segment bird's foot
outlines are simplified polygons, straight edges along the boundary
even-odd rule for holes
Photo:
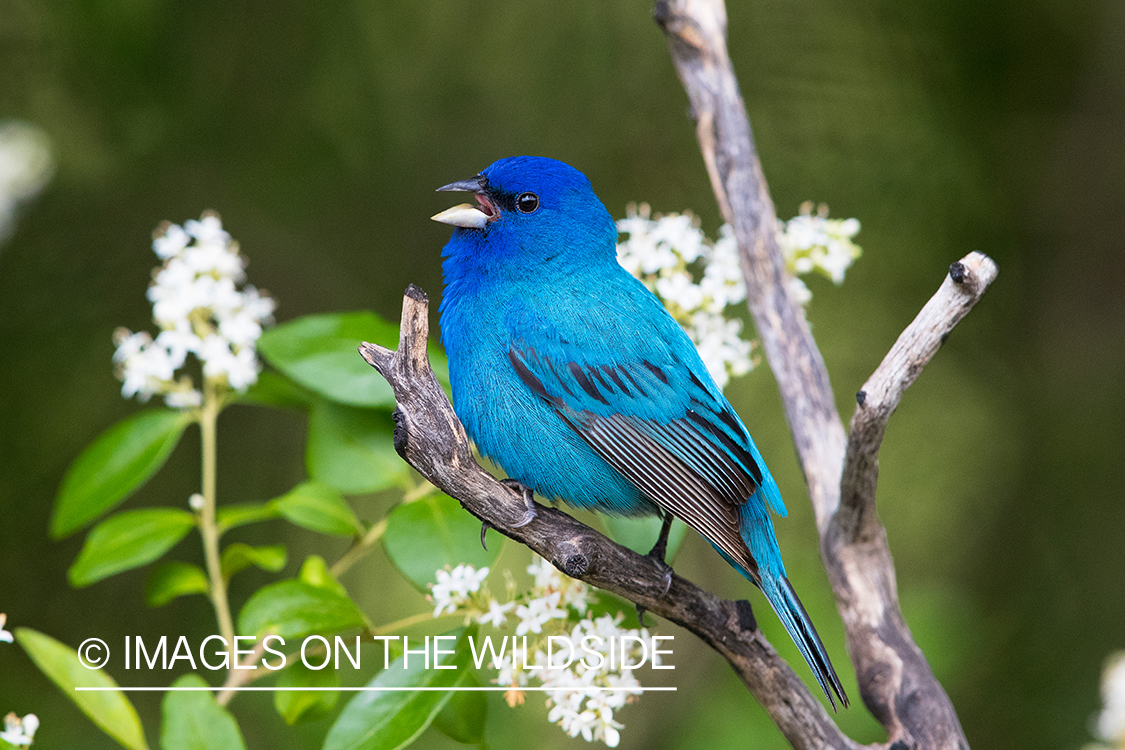
[[[486,533],[489,529],[494,528],[490,523],[486,521],[482,521],[482,524],[480,538],[481,544],[485,551],[487,551],[486,537]]]
[[[516,480],[507,478],[500,481],[505,485],[522,493],[525,504],[526,511],[523,519],[517,523],[512,524],[512,528],[519,528],[527,525],[537,516],[536,505],[533,499],[533,491]]]
[[[668,594],[672,583],[673,569],[665,560],[670,529],[673,517],[670,513],[666,513],[663,518],[662,526],[655,545],[646,556],[654,561],[663,571],[663,585],[660,596],[662,598]],[[637,603],[636,607],[639,625],[643,628],[646,608]]]
[[[646,556],[652,558],[658,565],[664,569],[664,585],[660,597],[666,596],[672,584],[673,568],[665,562],[668,539],[673,518],[672,513],[665,513],[658,538],[654,546]]]
[[[649,557],[652,557],[659,567],[663,568],[663,586],[660,595],[662,597],[666,596],[670,589],[674,572],[672,566],[669,565],[660,558],[654,556],[650,553]]]

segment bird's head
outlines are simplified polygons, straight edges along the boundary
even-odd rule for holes
[[[527,247],[527,240],[555,245],[558,240],[571,247],[578,243],[611,246],[616,237],[616,228],[612,218],[595,194],[586,176],[563,162],[545,157],[517,156],[496,161],[475,177],[445,185],[439,191],[473,192],[478,205],[461,204],[433,216],[433,220],[468,230],[469,234],[521,239],[520,245]]]

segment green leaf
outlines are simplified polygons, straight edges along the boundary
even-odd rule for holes
[[[314,586],[301,580],[289,579],[266,586],[255,593],[242,609],[239,619],[239,633],[259,636],[273,631],[285,639],[311,634],[327,635],[366,624],[364,615],[349,598],[332,589]]]
[[[600,518],[607,534],[615,541],[641,554],[647,554],[655,545],[663,520],[658,517],[617,517],[605,515]],[[688,526],[678,519],[674,519],[670,530],[666,556],[666,561],[671,562],[684,538]]]
[[[331,487],[314,481],[302,483],[286,494],[271,502],[281,515],[294,524],[313,531],[341,536],[353,536],[363,532],[363,528],[351,507],[340,493]]]
[[[480,543],[480,522],[462,508],[456,500],[440,493],[433,493],[410,503],[400,505],[390,514],[383,542],[390,559],[403,574],[422,590],[426,590],[428,584],[436,581],[435,572],[447,565],[453,567],[461,563],[467,563],[479,568],[491,565],[501,550],[500,537],[494,535],[487,551]]]
[[[346,597],[347,593],[345,588],[331,573],[323,557],[319,555],[310,555],[304,562],[299,572],[298,579],[313,586],[328,589]]]
[[[314,405],[309,422],[306,461],[309,476],[342,492],[352,494],[376,492],[396,485],[405,487],[409,480],[410,468],[396,453],[393,442],[394,421],[388,411],[347,407],[321,400]]]
[[[148,480],[165,462],[191,420],[191,413],[160,409],[141,412],[119,422],[95,439],[69,467],[60,487],[51,521],[51,533],[54,538],[60,538],[70,534],[119,504]]]
[[[220,533],[236,527],[256,522],[278,518],[280,514],[275,506],[271,503],[253,504],[230,504],[216,509],[216,520]]]
[[[604,615],[609,615],[615,617],[619,614],[624,616],[629,627],[635,627],[630,623],[637,622],[636,628],[645,626],[637,620],[636,605],[603,590],[591,589],[593,600],[588,603],[586,613],[587,618],[594,620]]]
[[[229,711],[217,703],[210,690],[194,690],[190,691],[174,691],[166,694],[162,707],[161,746],[163,750],[245,750],[245,744],[237,723]],[[173,687],[184,687],[199,688],[210,687],[199,675],[189,674],[181,677],[173,683]]]
[[[312,392],[279,373],[267,370],[259,374],[258,381],[244,393],[236,396],[236,402],[241,403],[302,411],[307,411],[316,397]]]
[[[338,701],[339,692],[321,689],[313,691],[278,691],[274,693],[274,707],[289,726],[304,721],[318,719],[330,713]],[[312,670],[301,661],[296,661],[279,674],[277,687],[314,687],[319,688],[338,687],[340,683],[336,670],[329,668],[318,670]]]
[[[484,692],[474,691],[454,692],[443,709],[436,716],[433,721],[433,727],[459,743],[477,745],[482,744],[487,713],[487,700]],[[473,673],[467,670],[462,673],[462,678],[457,682],[457,687],[476,687],[481,685]]]
[[[145,600],[149,607],[163,606],[179,596],[194,594],[208,594],[209,584],[206,574],[199,566],[182,562],[169,562],[157,567],[150,576],[146,585]]]
[[[79,660],[77,652],[49,636],[28,628],[18,628],[15,632],[16,640],[40,670],[103,731],[123,746],[132,750],[148,750],[141,722],[134,706],[120,691],[75,691],[75,687],[117,688],[117,684],[105,671],[86,669]],[[90,653],[92,659],[96,654]]]
[[[83,587],[118,573],[147,564],[159,558],[181,540],[195,524],[195,517],[188,511],[170,508],[151,508],[118,513],[99,523],[88,535],[79,556],[68,572],[70,583],[76,587]]]
[[[221,569],[223,577],[228,580],[236,573],[248,567],[253,566],[272,572],[279,572],[285,565],[287,559],[285,545],[274,545],[254,547],[243,543],[234,543],[227,546],[223,551],[221,557]]]
[[[408,746],[425,730],[450,700],[453,692],[428,690],[420,692],[398,691],[372,691],[358,693],[345,707],[328,733],[323,750],[390,750]],[[409,668],[405,668],[403,658],[398,659],[367,684],[371,687],[451,687],[457,683],[469,663],[468,636],[476,631],[474,627],[453,632],[459,635],[455,642],[442,641],[441,650],[454,650],[454,655],[444,657],[442,664],[452,666],[456,669],[438,669],[431,659],[429,670],[418,654],[409,659]]]
[[[390,386],[357,352],[359,344],[366,341],[396,349],[399,329],[369,312],[360,312],[311,315],[285,323],[265,332],[258,343],[258,350],[274,366],[300,384],[333,401],[354,406],[373,407],[392,407],[395,402]]]

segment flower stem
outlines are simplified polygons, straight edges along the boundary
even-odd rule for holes
[[[334,577],[338,577],[356,562],[369,553],[374,543],[380,539],[387,529],[387,520],[384,518],[373,526],[357,544],[353,545],[329,570]]]
[[[200,414],[200,421],[202,441],[202,493],[204,500],[203,506],[199,513],[199,521],[210,587],[210,595],[215,611],[221,634],[230,649],[234,648],[234,628],[227,595],[226,582],[222,574],[219,544],[219,533],[216,521],[217,419],[221,408],[220,398],[212,384],[206,383],[204,389],[204,399]]]
[[[409,616],[382,626],[370,628],[369,633],[376,636],[381,636],[389,634],[426,622],[450,616],[457,613],[444,613],[435,617],[431,612],[423,612],[421,613]]]

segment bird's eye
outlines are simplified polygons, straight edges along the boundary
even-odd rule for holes
[[[516,200],[516,205],[517,209],[520,213],[529,214],[535,212],[539,206],[539,199],[537,195],[531,192],[524,192],[519,195]]]

